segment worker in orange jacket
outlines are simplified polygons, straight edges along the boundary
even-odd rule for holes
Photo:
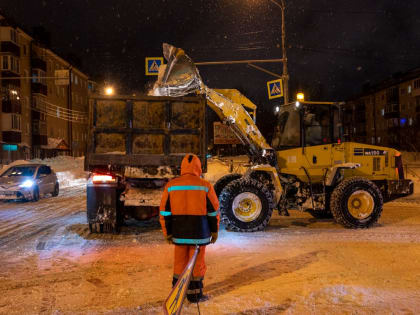
[[[181,176],[168,182],[164,190],[160,206],[160,221],[165,238],[170,243],[175,244],[173,286],[175,285],[179,277],[182,273],[195,250],[195,245],[200,245],[200,249],[193,272],[193,276],[187,292],[187,297],[190,302],[195,302],[207,299],[207,297],[202,294],[203,280],[206,270],[205,259],[205,251],[206,245],[217,241],[220,218],[218,211],[219,203],[213,187],[210,183],[200,177],[202,173],[200,158],[193,154],[187,154],[184,158],[181,165]]]

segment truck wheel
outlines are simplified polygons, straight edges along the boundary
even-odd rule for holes
[[[333,191],[331,198],[330,208],[336,222],[348,228],[368,228],[378,221],[383,209],[383,198],[379,189],[374,183],[367,179],[362,177],[354,177],[343,180]]]
[[[242,175],[241,174],[233,173],[232,174],[228,174],[223,176],[215,183],[214,188],[217,196],[219,197],[223,189],[231,182],[242,177]]]
[[[89,232],[92,234],[93,233],[103,233],[103,224],[97,223],[90,223],[88,224],[89,228]]]
[[[271,217],[274,207],[272,193],[260,182],[248,177],[244,177],[233,181],[224,188],[220,195],[220,208],[223,222],[228,230],[244,232],[252,232],[262,230],[266,227]]]

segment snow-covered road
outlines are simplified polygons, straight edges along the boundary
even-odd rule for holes
[[[329,220],[316,220],[304,213],[291,212],[291,217],[273,216],[269,226],[265,231],[256,233],[233,233],[222,230],[218,242],[208,247],[208,271],[205,282],[205,290],[212,298],[201,305],[201,314],[235,314],[378,313],[401,313],[414,314],[420,312],[420,205],[416,196],[387,204],[378,225],[368,230],[347,230]],[[36,203],[0,203],[0,313],[8,314],[45,313],[70,314],[100,313],[135,314],[160,314],[160,306],[170,289],[172,250],[163,240],[158,222],[154,220],[143,222],[128,222],[119,235],[90,235],[86,223],[85,186],[63,188],[58,198],[47,197]],[[197,314],[196,305],[185,305],[185,314]]]

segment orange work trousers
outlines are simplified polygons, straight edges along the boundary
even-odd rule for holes
[[[186,266],[193,255],[195,250],[195,246],[185,245],[175,245],[174,254],[174,277],[177,278],[181,275]],[[200,246],[200,249],[193,272],[193,281],[203,280],[207,268],[205,264],[205,250],[206,246]]]

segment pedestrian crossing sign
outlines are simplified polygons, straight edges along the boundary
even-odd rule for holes
[[[283,86],[282,79],[276,79],[278,80],[268,81],[267,83],[268,95],[269,99],[271,99],[278,98],[283,96]]]
[[[146,57],[145,60],[146,75],[158,75],[159,69],[159,68],[163,63],[163,57]]]

